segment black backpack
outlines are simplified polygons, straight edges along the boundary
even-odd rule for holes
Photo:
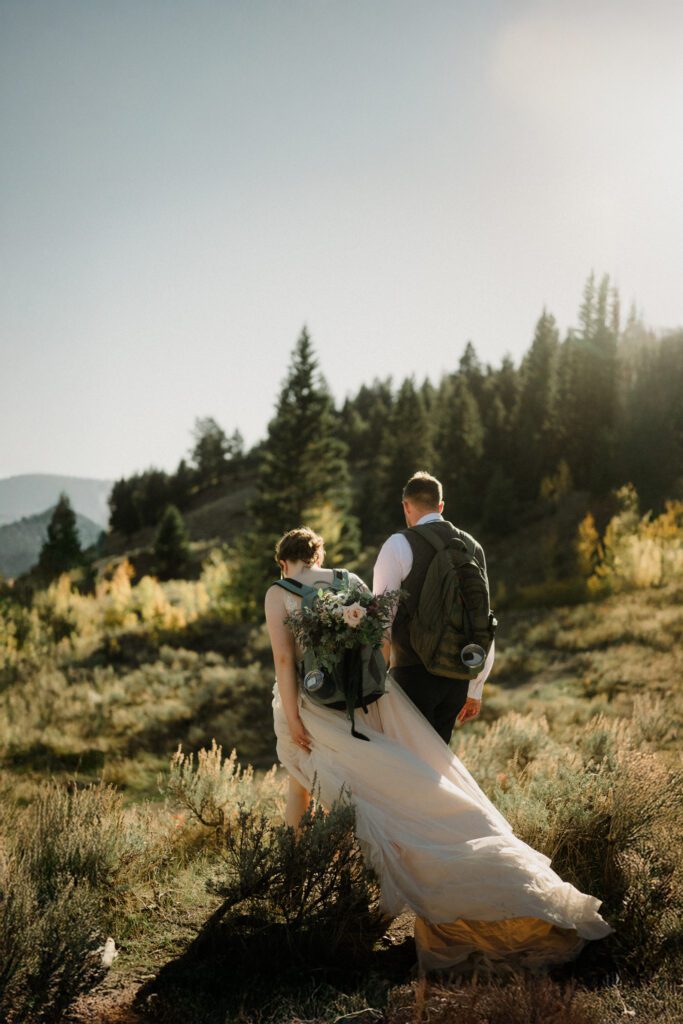
[[[380,650],[366,644],[357,648],[345,649],[341,652],[339,661],[333,673],[322,672],[311,649],[304,650],[303,662],[299,667],[302,684],[307,697],[318,705],[337,710],[346,710],[351,723],[351,731],[354,737],[367,740],[366,736],[356,731],[354,710],[360,707],[364,710],[385,693],[387,668]],[[302,607],[313,607],[318,598],[318,588],[285,577],[273,583],[302,598]],[[348,586],[348,570],[334,570],[329,588],[337,591]],[[311,680],[315,688],[306,685],[306,680]]]
[[[434,551],[419,594],[409,596],[406,601],[406,608],[410,619],[409,628],[410,644],[428,671],[436,675],[450,678],[471,679],[480,673],[494,637],[497,622],[490,608],[487,574],[484,567],[462,539],[455,535],[446,540],[427,524],[409,528],[431,544]]]

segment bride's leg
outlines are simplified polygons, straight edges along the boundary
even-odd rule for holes
[[[311,798],[308,790],[292,776],[290,774],[289,781],[289,785],[285,816],[286,824],[297,829],[301,818],[305,812],[309,804]]]

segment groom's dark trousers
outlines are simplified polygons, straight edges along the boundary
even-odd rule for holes
[[[448,744],[455,724],[456,716],[465,704],[469,687],[469,679],[452,679],[432,674],[422,665],[410,642],[410,614],[406,603],[403,599],[399,604],[392,627],[391,642],[392,675],[440,736]],[[423,536],[408,528],[402,532],[410,545],[412,553],[412,568],[400,586],[409,594],[419,595],[428,569],[434,556],[434,548]],[[481,563],[485,565],[483,552],[474,538],[445,521],[436,521],[422,528],[435,533],[447,541],[455,536],[463,540],[469,550],[477,553]]]
[[[422,666],[411,666],[391,668],[392,676],[445,742],[449,743],[457,715],[464,705],[468,694],[469,680],[452,679],[433,675]]]

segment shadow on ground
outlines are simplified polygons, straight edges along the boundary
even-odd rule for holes
[[[196,938],[182,955],[162,967],[156,976],[138,990],[131,1007],[140,1020],[164,1024],[221,1024],[230,1019],[269,1021],[283,1020],[287,1010],[308,1007],[312,1016],[319,1016],[323,1003],[347,994],[366,993],[371,1005],[383,1004],[389,988],[409,980],[415,960],[415,949],[412,934],[412,915],[406,914],[395,920],[384,934],[378,938],[371,952],[361,955],[353,949],[336,950],[333,958],[326,958],[324,949],[318,949],[315,961],[302,958],[299,950],[293,949],[285,928],[273,923],[262,924],[252,918],[210,919]]]

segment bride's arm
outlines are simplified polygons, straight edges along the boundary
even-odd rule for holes
[[[298,696],[298,683],[296,669],[294,638],[289,627],[285,625],[286,610],[284,602],[284,593],[282,588],[273,586],[268,590],[265,600],[265,614],[272,650],[278,689],[292,738],[300,746],[310,749],[310,738],[299,715]]]

